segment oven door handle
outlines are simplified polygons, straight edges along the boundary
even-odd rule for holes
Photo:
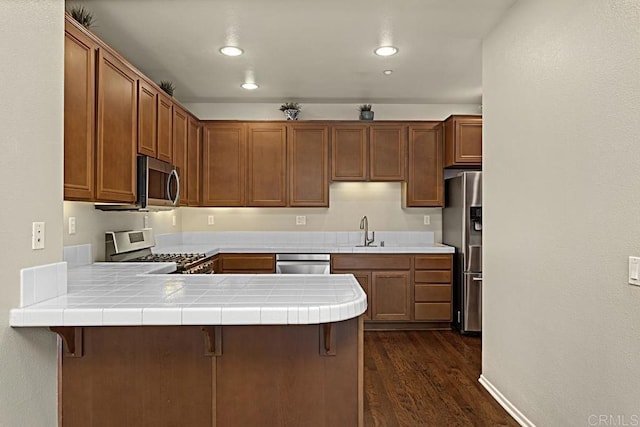
[[[167,196],[172,205],[176,206],[179,200],[180,192],[180,180],[176,169],[173,169],[169,175],[167,179]],[[172,177],[174,177],[176,181],[176,187],[177,189],[175,198],[172,198],[171,193],[171,183]]]

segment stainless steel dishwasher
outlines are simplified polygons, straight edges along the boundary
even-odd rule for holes
[[[330,254],[312,254],[289,253],[285,254],[276,254],[276,274],[330,274]]]

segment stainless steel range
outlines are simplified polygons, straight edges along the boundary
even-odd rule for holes
[[[107,261],[122,262],[175,262],[177,266],[176,274],[214,274],[214,266],[213,257],[202,253],[183,253],[153,254],[151,248],[155,246],[155,240],[151,229],[145,229],[131,231],[109,232],[105,233],[105,252]]]

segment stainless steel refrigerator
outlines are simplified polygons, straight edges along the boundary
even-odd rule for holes
[[[455,247],[453,289],[453,324],[462,334],[476,334],[481,333],[482,327],[482,172],[462,172],[457,176],[445,180],[445,206],[443,210],[443,243]]]

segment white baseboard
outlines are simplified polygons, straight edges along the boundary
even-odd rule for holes
[[[521,426],[526,427],[536,427],[535,424],[528,419],[489,381],[482,374],[479,379],[479,381],[483,386],[494,398]]]

